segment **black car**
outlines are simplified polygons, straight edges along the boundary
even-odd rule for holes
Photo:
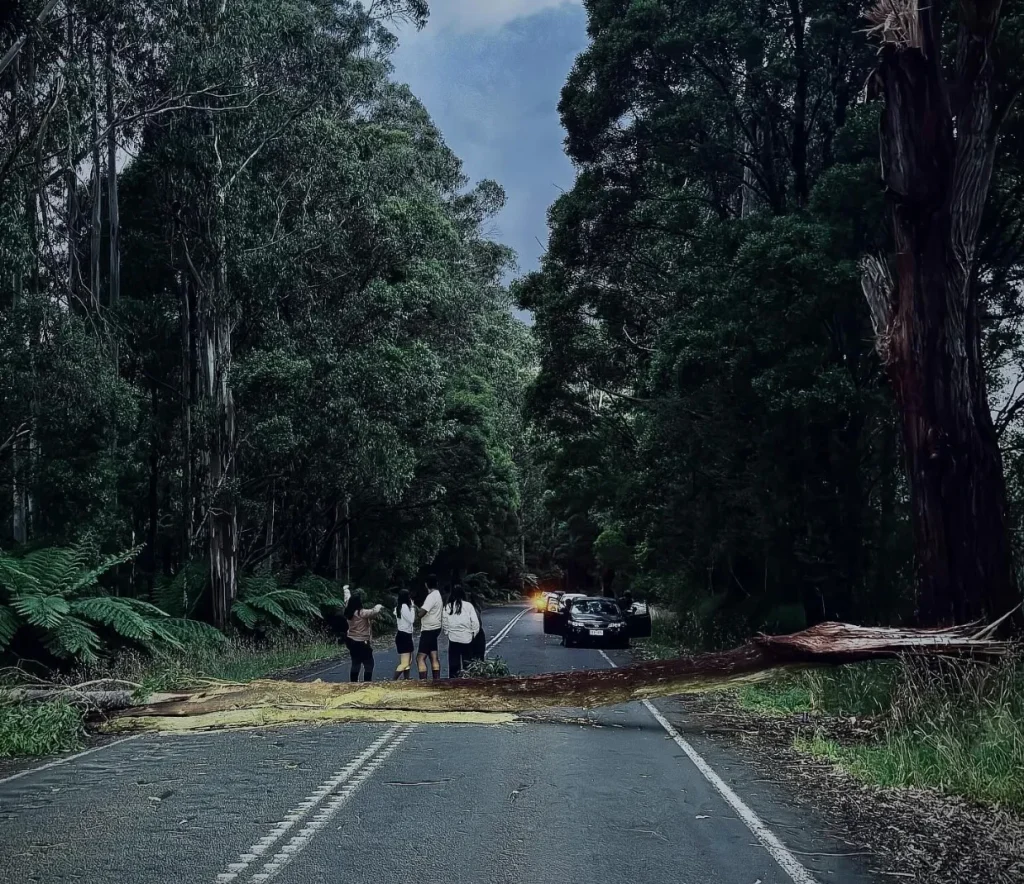
[[[587,644],[606,644],[619,647],[628,647],[631,638],[645,638],[651,636],[651,617],[645,605],[631,604],[627,610],[615,599],[600,597],[574,597],[567,600],[559,611],[544,613],[544,633],[563,636],[565,646]]]

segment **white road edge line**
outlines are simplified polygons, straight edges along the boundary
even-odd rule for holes
[[[758,816],[721,778],[689,742],[684,739],[672,725],[649,700],[641,700],[643,704],[675,743],[679,746],[698,770],[732,808],[782,869],[797,884],[818,884],[815,878],[796,858]],[[618,668],[617,664],[601,649],[601,654],[612,668]]]
[[[76,760],[92,754],[139,738],[142,734],[136,734],[97,746],[69,756],[57,759],[41,765],[18,772],[0,779],[0,785],[13,781],[31,774],[44,771]]]
[[[236,862],[228,864],[225,871],[217,875],[215,881],[219,884],[228,884],[246,873],[248,867],[261,857],[294,827],[326,800],[334,790],[346,783],[377,756],[398,734],[402,726],[394,725],[341,770],[326,780],[311,794],[288,812],[271,831],[241,854]]]
[[[391,742],[364,767],[333,797],[328,801],[298,833],[294,836],[250,879],[252,884],[264,884],[272,879],[304,849],[308,846],[318,831],[330,822],[365,782],[409,736],[415,726],[409,726]],[[231,880],[218,877],[218,881]]]

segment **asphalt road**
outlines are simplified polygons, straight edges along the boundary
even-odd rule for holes
[[[400,882],[610,884],[823,884],[828,881],[858,884],[872,880],[849,849],[716,747],[702,747],[698,728],[683,715],[636,703],[595,713],[567,710],[546,720],[511,726],[345,725],[177,736],[142,735],[0,782],[0,883],[7,884],[80,882],[122,884],[263,884],[367,884]],[[626,653],[561,648],[557,639],[543,636],[540,616],[517,607],[489,609],[483,617],[489,640],[501,639],[491,650],[520,674],[627,664]],[[388,678],[395,665],[395,654],[377,654],[377,675]],[[317,674],[326,680],[347,679],[347,661]]]

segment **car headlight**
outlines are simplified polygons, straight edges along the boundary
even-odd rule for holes
[[[623,622],[614,622],[608,625],[610,629],[619,629],[624,628],[626,624]]]

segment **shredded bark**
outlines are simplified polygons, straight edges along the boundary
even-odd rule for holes
[[[250,726],[261,721],[302,721],[306,709],[309,721],[343,717],[325,711],[364,710],[434,713],[525,713],[547,708],[592,708],[648,699],[719,690],[766,679],[783,669],[842,664],[907,655],[939,657],[996,657],[1008,652],[1008,644],[991,638],[995,625],[979,629],[977,625],[935,630],[873,628],[829,622],[789,636],[759,636],[747,644],[731,651],[643,663],[624,668],[566,672],[496,679],[459,679],[436,682],[345,683],[258,681],[243,685],[219,684],[198,693],[132,708],[106,723],[107,729],[161,729],[161,720],[192,719],[203,728],[217,725],[217,715],[223,716],[223,726]],[[174,723],[174,730],[188,729],[188,723]],[[243,710],[264,713],[255,715],[238,714]]]

